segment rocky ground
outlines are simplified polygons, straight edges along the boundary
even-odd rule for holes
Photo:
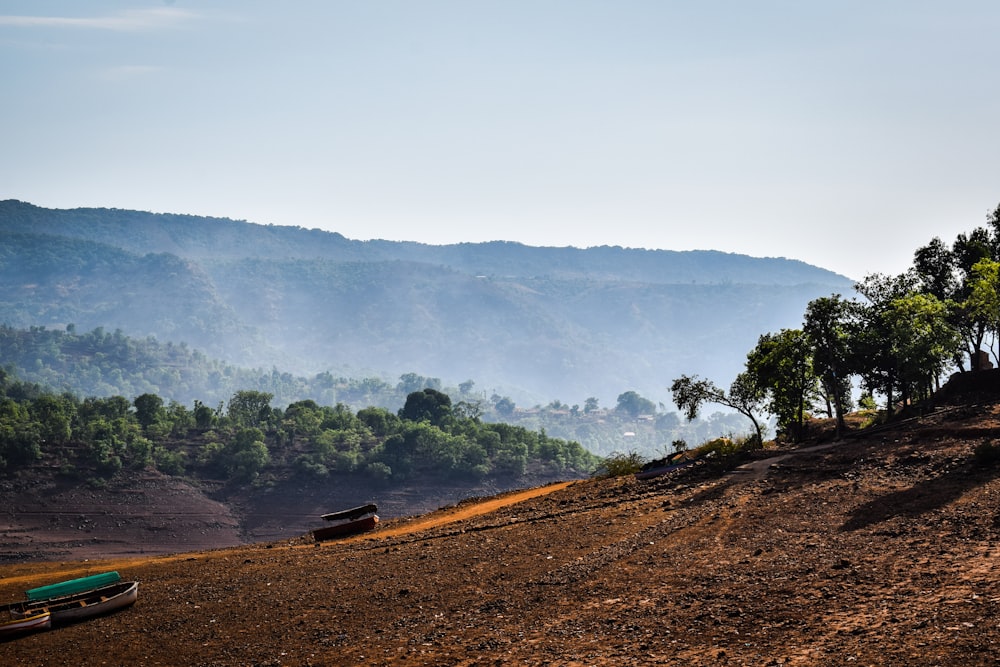
[[[113,561],[13,562],[0,567],[0,600],[19,600],[26,588],[109,569],[141,581],[139,603],[119,613],[0,644],[0,664],[35,665],[239,665],[995,665],[1000,654],[1000,573],[1000,464],[981,464],[973,449],[1000,433],[1000,406],[989,404],[943,409],[861,437],[814,443],[796,450],[774,450],[738,471],[717,475],[700,465],[652,479],[587,480],[484,501],[468,501],[420,518],[388,521],[372,534],[316,545],[303,537],[235,548]]]

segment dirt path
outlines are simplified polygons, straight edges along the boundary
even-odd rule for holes
[[[730,479],[741,481],[754,481],[764,479],[772,466],[797,455],[821,451],[837,446],[840,442],[835,442],[797,449],[791,452],[773,457],[758,460],[738,466],[731,474]]]
[[[557,483],[500,496],[492,499],[457,507],[455,510],[442,513],[434,513],[400,525],[370,533],[354,536],[336,543],[360,541],[393,537],[414,533],[486,514],[496,510],[563,489],[574,483],[574,481]]]

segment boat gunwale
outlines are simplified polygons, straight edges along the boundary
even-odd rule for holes
[[[56,623],[93,617],[129,606],[137,601],[139,581],[121,581],[112,584],[79,593],[46,600],[30,601],[9,605],[12,616],[44,610],[51,613],[52,621]]]

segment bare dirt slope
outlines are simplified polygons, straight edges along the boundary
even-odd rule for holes
[[[28,587],[112,568],[141,581],[139,604],[120,613],[0,644],[0,664],[62,665],[70,655],[77,664],[220,665],[996,665],[1000,642],[1000,542],[1000,467],[977,463],[972,449],[1000,430],[1000,408],[986,405],[944,410],[865,437],[830,443],[828,447],[775,452],[772,460],[718,477],[697,466],[646,481],[630,479],[583,481],[484,507],[472,501],[420,519],[389,521],[373,534],[315,546],[305,538],[164,557],[105,562],[21,563],[0,567],[0,600],[17,600]]]
[[[416,481],[404,486],[379,486],[364,478],[345,476],[323,481],[297,479],[273,486],[227,489],[220,483],[202,482],[197,485],[153,471],[124,471],[104,486],[95,487],[54,474],[43,466],[15,478],[0,480],[0,563],[11,562],[160,555],[233,546],[297,537],[322,524],[322,513],[375,501],[383,519],[426,513],[470,497],[484,497],[512,489],[515,480],[485,480],[477,485]]]

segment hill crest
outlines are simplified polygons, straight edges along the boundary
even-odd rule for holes
[[[711,284],[740,283],[784,285],[834,283],[849,285],[849,278],[798,260],[779,257],[758,257],[713,250],[672,251],[614,246],[574,247],[537,247],[509,241],[431,245],[414,241],[352,240],[337,232],[289,226],[274,226],[226,218],[99,208],[49,209],[16,200],[0,200],[0,230],[7,232],[36,233],[85,239],[138,254],[165,253],[193,259],[239,259],[268,257],[274,259],[320,259],[373,262],[400,260],[446,266],[467,273],[498,276],[611,279],[660,284]]]

